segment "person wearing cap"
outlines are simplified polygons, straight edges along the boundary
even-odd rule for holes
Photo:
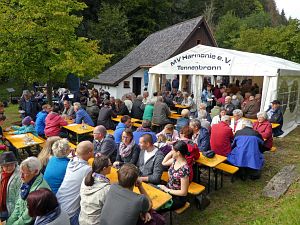
[[[35,157],[29,157],[23,161],[20,165],[20,171],[22,183],[21,187],[19,190],[19,196],[16,202],[15,207],[12,213],[8,219],[5,225],[26,225],[33,224],[35,218],[30,217],[28,213],[27,200],[28,194],[34,191],[42,188],[46,188],[50,190],[50,187],[44,179],[42,173],[40,173],[41,165],[40,161]]]
[[[14,209],[15,205],[16,202],[19,196],[19,190],[21,186],[21,181],[19,169],[15,155],[11,152],[4,152],[4,153],[0,155],[0,164],[1,168],[0,181],[0,220],[4,221],[5,220],[10,216]]]
[[[11,132],[13,133],[11,134],[20,134],[31,133],[36,136],[38,136],[38,135],[33,124],[31,123],[33,122],[31,117],[30,116],[26,116],[22,121],[22,126],[20,127],[16,126],[12,126],[12,129],[16,131]]]
[[[274,100],[270,103],[272,104],[267,111],[268,121],[272,123],[277,123],[281,125],[277,127],[272,129],[274,138],[275,137],[277,137],[283,134],[284,132],[282,131],[283,121],[283,114],[280,105],[280,101],[278,100]]]

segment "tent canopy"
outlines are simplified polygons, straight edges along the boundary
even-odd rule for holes
[[[197,74],[201,75],[240,76],[276,76],[279,74],[279,70],[283,70],[286,75],[288,74],[300,76],[300,65],[296,63],[276,57],[227,49],[201,45],[198,45],[190,49],[159,64],[153,67],[149,71],[150,74],[175,74],[188,75]]]

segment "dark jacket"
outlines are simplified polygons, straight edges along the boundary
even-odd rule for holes
[[[281,108],[277,108],[274,112],[270,118],[269,118],[268,119],[270,123],[277,123],[281,125],[273,129],[273,136],[276,137],[281,135],[285,132],[282,131],[283,121],[283,114],[281,110]],[[272,109],[271,107],[271,105],[267,111],[268,117],[269,117],[270,110]]]
[[[252,119],[256,119],[257,117],[257,113],[259,112],[260,108],[260,104],[254,100],[247,102],[245,106],[242,109],[243,112],[245,117],[248,118]]]
[[[25,98],[21,98],[19,105],[19,110],[24,110],[25,112],[25,114],[23,114],[24,118],[27,116],[30,116],[34,122],[36,120],[36,116],[39,110],[38,101],[33,98],[32,98],[27,101],[26,102]]]
[[[156,102],[154,106],[152,121],[152,123],[160,125],[164,125],[171,122],[170,121],[168,118],[168,117],[171,113],[169,108],[166,103],[160,102]]]
[[[232,145],[232,150],[227,156],[227,160],[232,164],[238,167],[244,167],[253,169],[258,170],[262,169],[264,162],[264,157],[262,153],[261,152],[262,150],[263,140],[260,134],[256,131],[251,128],[247,127],[237,131]]]
[[[224,107],[226,111],[226,115],[232,116],[233,114],[234,109],[235,111],[235,107],[231,102],[230,104],[226,104]]]
[[[182,117],[178,119],[177,118],[176,129],[179,133],[181,129],[182,128],[185,126],[188,126],[189,124],[189,118]]]
[[[142,105],[143,107],[143,102],[141,100],[137,99],[136,98],[133,102],[133,103],[131,111],[131,116],[134,118],[138,119],[142,119],[143,117],[143,110],[144,112]]]
[[[172,82],[172,88],[178,89],[179,87],[179,80],[177,79],[173,79]]]
[[[159,150],[155,153],[155,155],[150,158],[145,164],[144,161],[144,151],[143,149],[140,153],[137,165],[139,168],[140,172],[140,176],[143,176],[148,177],[149,183],[155,184],[159,184],[160,182],[163,171],[163,169],[162,162],[164,158],[164,154]]]
[[[200,135],[198,135],[197,143],[199,150],[203,152],[204,151],[205,151],[209,150],[210,146],[210,135],[209,131],[205,128],[201,127],[200,130]]]
[[[130,114],[128,109],[126,105],[124,104],[126,103],[122,103],[119,107],[118,111],[116,107],[115,112],[117,115],[129,115]]]
[[[122,163],[130,163],[136,165],[139,157],[140,152],[140,148],[138,144],[135,144],[133,147],[132,151],[131,151],[130,155],[127,155],[129,156],[123,158],[119,153],[119,149],[118,149],[116,161],[118,161]]]
[[[99,113],[99,107],[96,105],[98,104],[92,103],[90,100],[87,104],[86,110],[87,112],[90,116],[94,123],[95,124],[97,124],[97,121]]]
[[[111,108],[105,106],[100,109],[97,122],[97,125],[103,125],[107,130],[111,129],[114,130],[115,128],[115,126],[112,120],[111,121],[111,117],[116,117],[116,115]]]
[[[112,163],[116,160],[117,150],[117,145],[114,140],[114,138],[112,135],[108,134],[107,134],[105,138],[100,142],[96,140],[93,141],[94,147],[94,154],[100,153],[110,158],[110,159]]]

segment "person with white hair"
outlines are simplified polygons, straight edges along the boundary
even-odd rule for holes
[[[78,102],[76,102],[72,105],[74,105],[75,117],[75,123],[77,124],[81,124],[83,122],[91,126],[94,126],[94,123],[92,119],[88,113],[82,108],[80,103]]]
[[[65,139],[55,141],[52,147],[53,154],[54,155],[50,158],[45,170],[44,175],[44,179],[46,180],[50,187],[52,191],[56,194],[64,178],[67,166],[70,160],[67,156],[70,152],[69,140]]]
[[[233,133],[237,132],[237,131],[242,129],[242,124],[244,120],[243,117],[242,119],[243,114],[242,110],[238,109],[235,109],[233,112],[233,117],[231,121],[230,127],[232,128],[233,132]]]
[[[264,157],[262,153],[263,149],[263,139],[261,135],[256,131],[253,128],[252,122],[249,120],[243,120],[242,125],[242,129],[236,132],[232,146],[232,151],[227,155],[227,159],[229,163],[240,168],[239,173],[242,180],[246,180],[249,175],[249,179],[256,179],[260,178],[260,172],[263,167],[264,163]]]
[[[20,165],[20,169],[22,184],[20,190],[20,194],[15,206],[14,211],[8,219],[6,223],[8,225],[26,225],[33,224],[35,218],[30,217],[28,213],[27,203],[26,199],[31,192],[44,188],[51,190],[49,186],[43,177],[43,173],[40,173],[41,166],[41,162],[35,157],[29,157],[23,161]]]
[[[273,144],[272,125],[267,119],[267,113],[263,111],[264,112],[261,112],[257,113],[257,117],[258,119],[253,125],[253,129],[259,132],[262,136],[264,140],[264,146],[263,144],[264,150],[264,151],[268,151],[272,148]]]
[[[226,110],[226,114],[230,116],[234,115],[233,114],[234,109],[235,111],[235,107],[231,102],[232,98],[230,96],[226,96],[225,98],[225,102],[224,107]]]
[[[234,137],[233,134],[232,130],[229,125],[230,125],[230,117],[227,115],[225,115],[221,117],[221,122],[217,124],[212,125],[211,129],[211,133],[210,144],[212,150],[216,153],[220,155],[227,156],[231,151],[231,141],[232,143]]]

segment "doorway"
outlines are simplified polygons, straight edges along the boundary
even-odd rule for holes
[[[132,91],[136,96],[141,94],[141,84],[142,78],[138,77],[133,77],[133,84]]]

